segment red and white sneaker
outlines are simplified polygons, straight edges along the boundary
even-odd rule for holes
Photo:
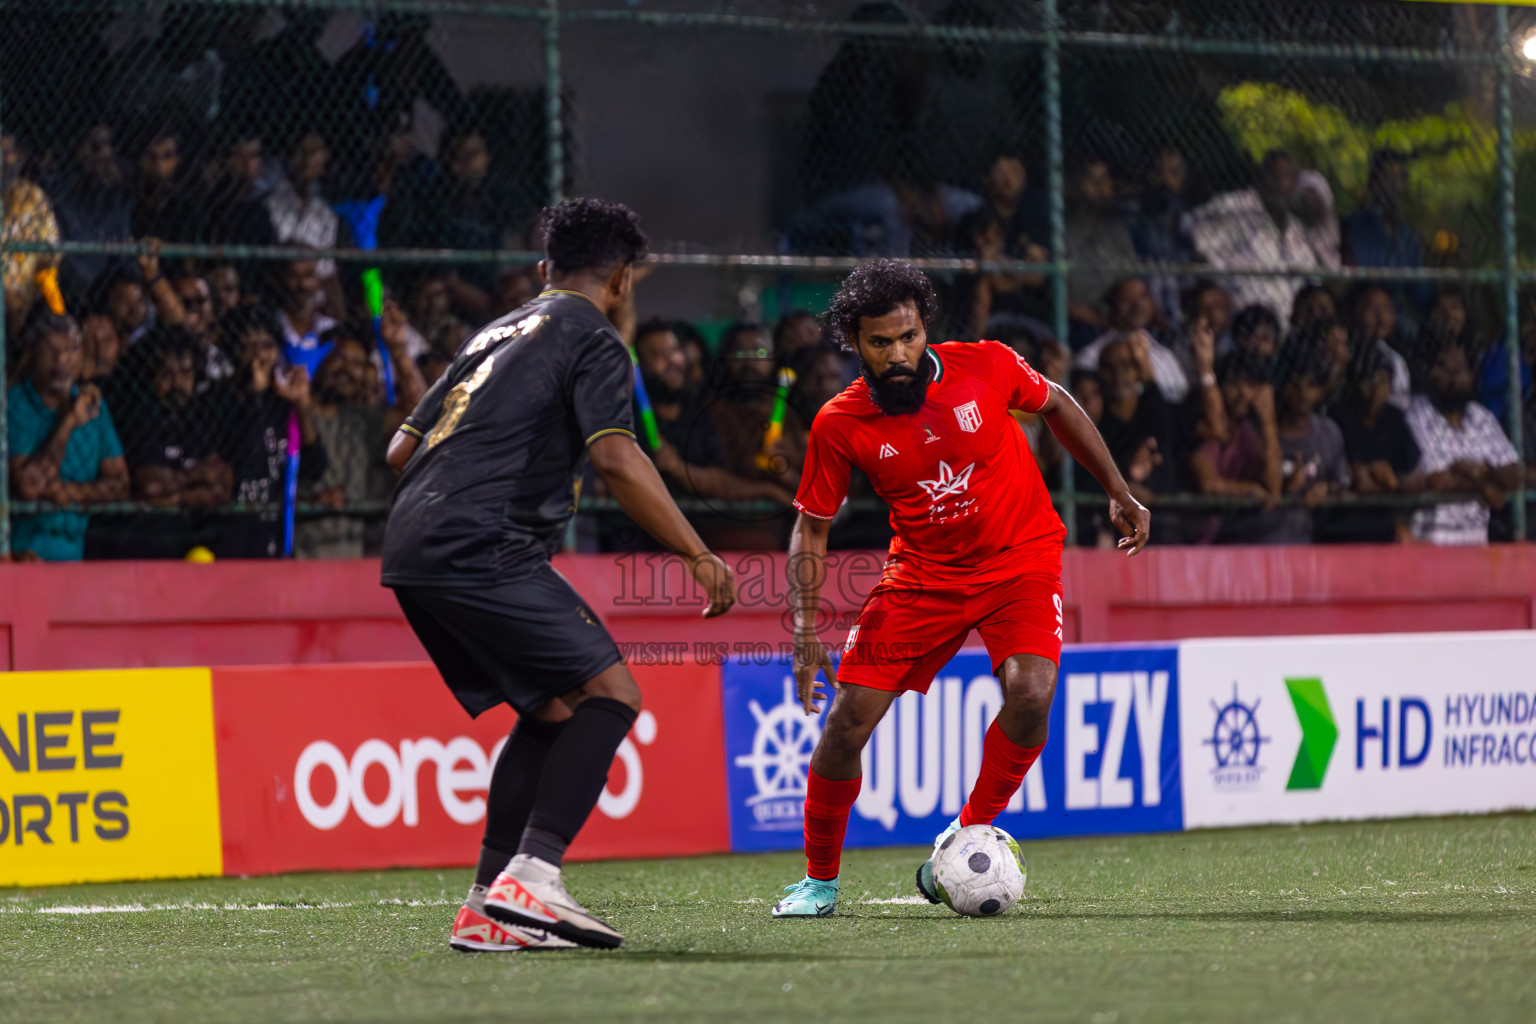
[[[464,952],[511,952],[541,949],[558,949],[575,948],[576,944],[542,930],[502,925],[464,905],[460,910],[454,923],[449,943],[452,948]]]
[[[616,948],[622,944],[623,937],[574,900],[564,889],[560,869],[540,859],[518,854],[496,878],[485,896],[486,915],[505,925],[544,930],[574,943],[599,948]]]

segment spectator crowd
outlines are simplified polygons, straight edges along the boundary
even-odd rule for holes
[[[356,557],[371,550],[387,494],[386,439],[477,326],[517,308],[539,291],[532,267],[384,268],[381,306],[359,271],[311,254],[336,247],[526,248],[538,206],[438,64],[420,59],[410,79],[416,92],[371,99],[373,118],[270,128],[237,116],[240,96],[262,87],[235,74],[218,134],[187,113],[144,112],[6,132],[0,140],[4,236],[9,243],[133,242],[135,256],[10,252],[3,267],[11,499],[41,505],[13,515],[12,548],[21,558],[180,557],[199,548],[223,557],[321,557]],[[1493,295],[1413,281],[1333,288],[1311,275],[1346,267],[1414,270],[1424,264],[1424,246],[1409,219],[1409,154],[1374,153],[1366,194],[1340,219],[1328,181],[1280,150],[1265,155],[1246,187],[1195,200],[1185,154],[1166,147],[1139,169],[1087,155],[1072,168],[1065,224],[1067,336],[1058,337],[1047,275],[994,269],[1001,261],[1043,262],[1054,258],[1042,190],[1031,187],[1027,154],[1000,149],[976,182],[865,181],[819,200],[785,241],[837,237],[855,254],[977,257],[984,269],[937,280],[945,311],[930,338],[1001,339],[1088,409],[1136,494],[1155,508],[1155,538],[1180,544],[1380,540],[1474,545],[1509,534],[1499,514],[1508,491],[1536,480],[1508,440],[1510,344],[1518,347],[1527,463],[1536,452],[1530,369],[1536,358],[1536,292],[1522,296],[1519,337],[1503,338]],[[773,325],[734,322],[711,343],[694,325],[668,318],[621,325],[633,345],[658,432],[654,461],[718,547],[781,545],[814,412],[858,374],[849,356],[827,345],[812,314],[797,310]],[[435,159],[416,149],[394,116],[424,94],[452,115]],[[1038,419],[1020,418],[1049,484],[1062,483],[1062,453]],[[1089,499],[1077,511],[1082,543],[1112,544],[1105,507]],[[164,242],[233,246],[236,259],[163,258]],[[849,515],[844,543],[880,543],[881,517]],[[618,521],[577,542],[612,548],[645,542]],[[390,82],[367,53],[326,73]],[[333,508],[285,529],[285,504]],[[240,245],[289,247],[288,260],[251,260]],[[424,53],[418,24],[387,53]],[[1456,492],[1454,501],[1414,502],[1428,492]],[[286,32],[312,32],[318,23],[297,17]],[[1078,471],[1073,486],[1090,493],[1097,485]]]

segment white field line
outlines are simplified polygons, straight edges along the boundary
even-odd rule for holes
[[[929,905],[929,901],[918,895],[910,895],[884,899],[860,899],[855,902],[859,904],[888,905]]]
[[[30,908],[14,906],[0,908],[0,915],[14,914],[95,915],[101,914],[200,911],[208,912],[335,910],[371,906],[394,906],[417,907],[456,906],[463,901],[446,899],[422,900],[383,899],[371,902],[265,903],[231,903],[189,902],[174,904],[115,904],[59,905]]]

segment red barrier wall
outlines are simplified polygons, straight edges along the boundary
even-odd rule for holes
[[[388,591],[379,586],[375,560],[341,562],[223,562],[207,566],[173,562],[106,562],[65,565],[0,565],[0,667],[31,670],[153,666],[290,664],[369,661],[419,661],[425,658]],[[1071,550],[1065,556],[1065,638],[1070,642],[1176,639],[1202,636],[1396,632],[1536,628],[1536,546],[1508,545],[1483,549],[1385,547],[1152,548],[1131,561],[1112,551]],[[742,583],[743,602],[729,616],[705,622],[687,600],[680,562],[660,556],[563,555],[556,563],[623,642],[699,644],[784,643],[784,559],[781,553],[732,556]],[[880,553],[840,551],[827,592],[832,609],[826,637],[837,640],[879,571]]]

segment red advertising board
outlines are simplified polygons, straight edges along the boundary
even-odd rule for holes
[[[497,754],[516,717],[504,705],[471,721],[429,664],[353,664],[213,669],[213,697],[224,866],[230,876],[293,871],[473,864],[483,829],[485,789]],[[692,665],[632,668],[644,694],[645,708],[615,760],[606,790],[571,854],[580,859],[689,855],[729,850],[719,667]]]

